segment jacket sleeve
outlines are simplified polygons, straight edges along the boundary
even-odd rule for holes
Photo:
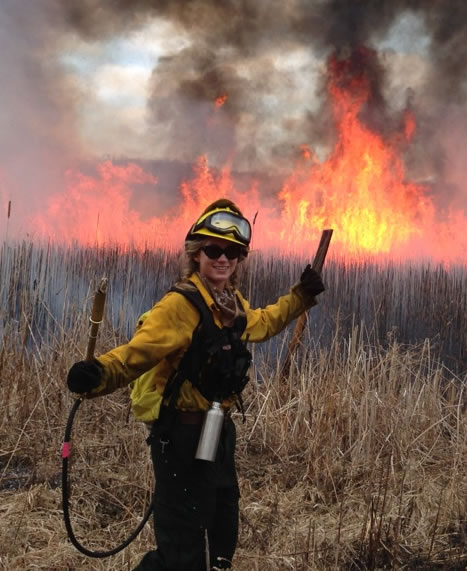
[[[175,292],[171,292],[162,298],[153,308],[141,326],[130,341],[98,357],[98,361],[104,366],[101,384],[91,392],[91,396],[99,396],[113,392],[117,388],[125,386],[159,363],[163,359],[169,357],[176,358],[177,353],[181,356],[190,345],[193,332],[199,321],[199,314],[183,296]]]
[[[305,311],[317,303],[314,297],[308,296],[302,290],[298,284],[293,286],[288,294],[280,297],[275,304],[268,305],[264,308],[252,309],[247,301],[240,294],[240,298],[247,318],[247,325],[242,338],[247,338],[251,342],[260,342],[265,341],[278,334],[292,321]]]

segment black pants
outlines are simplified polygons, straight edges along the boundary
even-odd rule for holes
[[[207,571],[206,545],[209,545],[210,568],[230,569],[238,535],[238,507],[239,493],[234,458],[236,435],[235,426],[231,419],[227,419],[224,426],[215,463],[194,459],[201,425],[182,424],[176,420],[167,432],[159,433],[157,422],[148,440],[151,449],[156,481],[154,501],[154,522],[157,550],[148,552],[134,571]]]

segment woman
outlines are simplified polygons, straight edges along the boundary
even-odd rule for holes
[[[185,240],[186,268],[181,281],[148,312],[130,342],[102,355],[93,362],[77,362],[70,369],[67,381],[70,390],[93,397],[108,393],[135,380],[131,396],[134,415],[151,426],[150,443],[155,474],[154,519],[157,549],[146,554],[136,570],[199,571],[211,568],[230,569],[237,541],[239,492],[234,457],[236,434],[230,412],[234,404],[241,404],[241,392],[245,384],[249,358],[244,343],[265,341],[283,330],[286,325],[317,302],[314,297],[325,290],[318,274],[307,265],[297,284],[274,304],[262,309],[252,309],[236,288],[237,267],[247,256],[251,233],[250,225],[234,203],[226,199],[220,199],[209,206],[191,228]],[[213,400],[221,401],[225,416],[215,461],[195,459],[203,419]]]

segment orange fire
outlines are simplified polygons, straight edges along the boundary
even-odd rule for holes
[[[85,245],[118,243],[124,245],[143,244],[145,238],[157,230],[157,220],[144,221],[139,214],[130,207],[130,202],[133,188],[141,184],[156,184],[157,180],[137,165],[118,166],[107,160],[97,166],[97,176],[89,176],[77,171],[67,171],[67,190],[50,196],[46,211],[38,213],[32,217],[31,225],[37,237],[49,237],[61,243],[77,242]]]
[[[227,96],[228,95],[224,94],[215,99],[215,104],[218,108],[223,106],[227,100]]]
[[[364,72],[353,73],[346,61],[332,58],[329,64],[328,91],[331,99],[337,137],[335,145],[325,160],[320,162],[308,145],[300,145],[301,156],[293,171],[286,177],[275,199],[267,203],[262,200],[257,181],[252,180],[248,190],[238,191],[228,165],[220,170],[210,168],[206,157],[200,157],[194,167],[194,177],[182,183],[180,190],[182,201],[175,210],[147,218],[131,206],[132,191],[139,185],[154,187],[151,201],[157,201],[157,179],[136,164],[116,165],[108,160],[98,166],[97,176],[91,177],[75,171],[69,172],[67,190],[51,197],[46,211],[36,215],[32,222],[38,236],[49,236],[52,228],[56,240],[89,244],[117,243],[123,246],[179,248],[189,227],[202,210],[212,201],[223,196],[233,199],[250,220],[259,212],[254,228],[253,249],[273,249],[286,255],[296,253],[310,256],[315,250],[322,228],[334,228],[331,254],[348,258],[370,257],[381,260],[391,257],[406,259],[420,256],[445,261],[465,261],[467,249],[465,233],[459,233],[459,228],[467,227],[464,212],[447,212],[443,221],[438,220],[433,202],[426,188],[407,179],[401,152],[414,136],[416,125],[412,112],[406,111],[400,132],[384,137],[370,129],[360,118],[371,96],[370,83]],[[218,107],[225,103],[226,95],[215,100]]]
[[[282,221],[282,238],[292,245],[316,233],[316,229],[327,227],[335,229],[335,241],[339,243],[344,254],[375,254],[393,252],[408,243],[412,237],[422,235],[424,224],[434,222],[434,208],[432,202],[427,198],[423,187],[406,181],[404,166],[396,143],[385,142],[382,136],[372,131],[361,122],[359,115],[369,96],[369,86],[365,76],[354,76],[342,85],[340,81],[341,63],[335,60],[331,62],[328,88],[332,98],[334,115],[338,136],[337,143],[327,160],[320,164],[317,160],[299,166],[286,180],[279,195],[283,204]],[[415,124],[412,115],[407,115],[404,127],[406,139],[414,134]]]

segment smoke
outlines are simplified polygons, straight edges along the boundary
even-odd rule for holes
[[[328,57],[351,60],[353,70],[363,70],[370,79],[373,94],[362,114],[363,121],[381,132],[390,132],[400,124],[402,113],[409,101],[419,126],[406,160],[415,178],[428,180],[440,206],[445,199],[466,208],[465,171],[458,144],[467,131],[466,109],[467,93],[467,4],[462,0],[360,0],[273,0],[265,3],[252,0],[83,0],[74,3],[57,0],[35,0],[26,8],[13,0],[3,0],[0,9],[0,40],[2,85],[0,119],[0,162],[19,189],[25,189],[36,202],[42,200],[47,189],[58,187],[64,167],[84,154],[77,131],[77,101],[83,94],[69,83],[54,59],[69,37],[76,36],[90,46],[130,34],[156,19],[170,23],[176,37],[183,38],[183,49],[159,59],[150,79],[144,144],[153,154],[154,159],[193,163],[200,154],[207,153],[212,164],[221,165],[230,162],[235,170],[285,174],[302,143],[324,154],[333,144],[333,122],[326,91]],[[225,104],[218,108],[213,101],[226,94]]]
[[[161,153],[176,148],[183,159],[191,160],[209,146],[222,159],[235,149],[238,164],[261,162],[266,147],[273,156],[275,151],[292,153],[299,143],[323,144],[323,133],[329,132],[329,119],[323,94],[326,75],[323,60],[332,52],[342,57],[363,46],[376,48],[398,23],[415,16],[419,24],[415,34],[401,40],[408,49],[419,40],[421,35],[426,37],[426,53],[420,54],[405,71],[417,75],[417,68],[426,67],[425,74],[415,89],[415,105],[425,122],[435,121],[448,106],[465,108],[466,98],[467,38],[467,4],[461,0],[446,2],[440,0],[367,0],[356,2],[345,0],[278,0],[266,3],[253,0],[218,2],[214,0],[128,1],[120,0],[89,0],[79,3],[68,3],[64,21],[84,37],[96,39],[127,31],[148,19],[157,17],[169,20],[181,34],[189,37],[190,45],[176,55],[160,62],[153,75],[150,106],[154,130],[163,127],[164,141]],[[368,121],[387,127],[395,110],[387,70],[396,56],[397,45],[387,53],[378,52],[377,57],[368,63],[366,71],[371,79],[373,96],[368,109]],[[310,75],[309,101],[298,102],[301,113],[298,118],[290,107],[297,81],[297,72]],[[224,93],[229,95],[222,112],[223,120],[209,130],[213,99]],[[286,53],[291,59],[298,53],[302,58],[301,68],[292,70],[278,63]],[[399,82],[398,98],[404,100],[403,92],[412,86],[410,74]]]
[[[26,6],[10,0],[3,0],[0,9],[0,75],[2,82],[0,93],[0,170],[2,174],[0,197],[3,206],[11,201],[11,228],[42,205],[50,191],[62,187],[64,170],[79,153],[73,134],[75,130],[74,124],[73,99],[76,95],[71,85],[67,85],[60,70],[54,65],[52,56],[56,39],[54,28],[57,21],[56,11],[46,3],[30,2]],[[23,227],[22,231],[29,231]]]

